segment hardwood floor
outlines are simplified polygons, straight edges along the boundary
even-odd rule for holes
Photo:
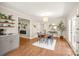
[[[42,48],[37,47],[32,45],[33,42],[37,41],[37,37],[36,39],[29,40],[24,38],[20,38],[21,41],[20,46],[20,47],[15,50],[10,52],[5,55],[8,56],[67,56],[74,55],[72,50],[69,46],[67,42],[63,39],[57,39],[55,50],[50,50]]]

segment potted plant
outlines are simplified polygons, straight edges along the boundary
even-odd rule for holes
[[[60,31],[60,39],[61,39],[65,38],[63,36],[63,32],[65,31],[65,27],[63,21],[61,21],[58,26],[58,30]]]

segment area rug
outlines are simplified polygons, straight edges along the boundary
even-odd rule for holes
[[[48,44],[41,42],[43,43],[39,43],[39,41],[33,43],[32,45],[42,48],[48,49],[51,50],[55,50],[56,41],[57,40],[53,39],[52,44]]]

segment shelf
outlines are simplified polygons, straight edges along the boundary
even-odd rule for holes
[[[0,22],[0,23],[4,24],[2,23],[7,24],[14,24],[16,23],[8,22]]]
[[[15,21],[14,19],[0,19],[0,20],[4,20]]]
[[[8,20],[10,19],[0,19],[0,24],[1,24],[0,28],[14,28],[15,27],[14,24],[15,24],[14,19]]]
[[[10,28],[14,28],[14,26],[0,26],[0,28],[5,28],[9,27]]]

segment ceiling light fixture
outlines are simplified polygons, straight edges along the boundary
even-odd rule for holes
[[[48,22],[48,16],[44,16],[43,19],[44,22]]]

